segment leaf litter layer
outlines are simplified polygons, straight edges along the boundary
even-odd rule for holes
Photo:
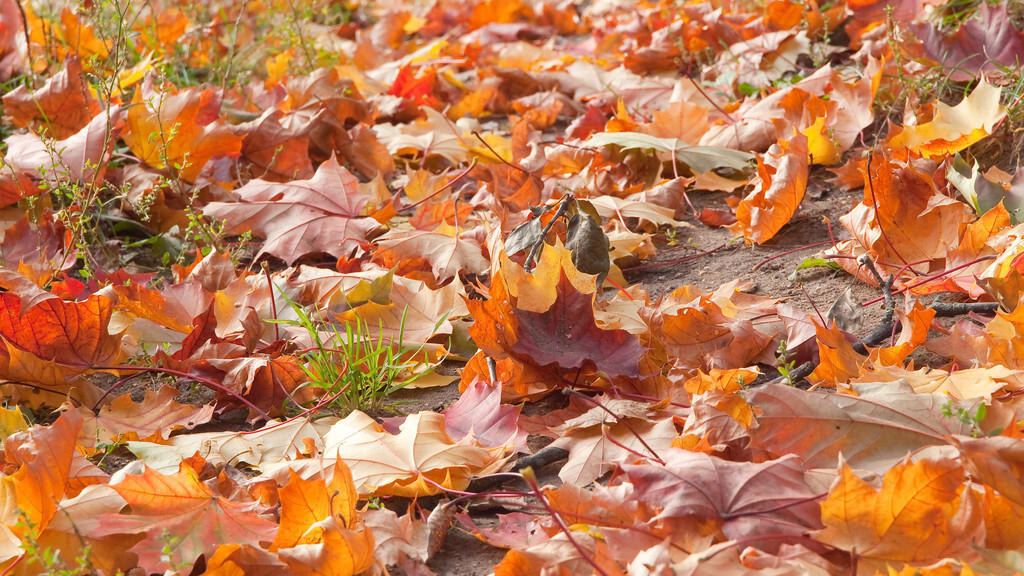
[[[904,0],[585,3],[538,0],[397,2],[83,3],[0,0],[0,81],[4,82],[0,195],[0,374],[3,378],[0,562],[6,574],[686,574],[764,572],[795,574],[1006,574],[1024,571],[1022,471],[1022,196],[1024,13],[1018,3]]]

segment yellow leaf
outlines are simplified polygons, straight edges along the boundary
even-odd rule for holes
[[[986,82],[983,78],[973,92],[954,108],[940,102],[936,103],[936,111],[932,120],[918,126],[905,127],[902,131],[890,138],[889,145],[895,149],[905,148],[916,152],[925,157],[936,159],[961,151],[991,134],[995,126],[1006,116],[1006,110],[1000,103],[1000,89]]]

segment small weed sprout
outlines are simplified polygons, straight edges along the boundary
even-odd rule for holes
[[[43,547],[38,540],[39,534],[38,527],[27,514],[19,509],[16,527],[23,528],[21,548],[25,553],[25,559],[31,564],[35,564],[41,569],[40,576],[75,576],[83,574],[97,574],[90,561],[92,552],[90,546],[84,544],[78,556],[69,562],[62,557],[60,548]]]
[[[303,353],[304,364],[303,369],[310,380],[307,385],[322,389],[330,400],[327,405],[345,416],[355,410],[372,410],[385,408],[387,397],[431,372],[441,362],[428,363],[424,370],[403,379],[419,364],[424,352],[425,343],[418,346],[404,344],[404,336],[408,307],[403,312],[397,337],[385,337],[383,326],[380,322],[374,332],[367,321],[356,314],[354,322],[346,323],[343,329],[336,324],[317,320],[305,308],[284,296],[298,318],[294,320],[278,320],[272,321],[304,328],[314,345]],[[434,326],[435,332],[446,319],[446,314]]]
[[[973,416],[969,410],[959,407],[954,408],[952,400],[949,400],[941,409],[942,414],[948,417],[957,419],[964,424],[969,426],[972,437],[977,438],[986,436],[980,426],[984,420],[987,412],[987,408],[985,404],[979,404]],[[1002,428],[994,431],[995,436],[1002,432]]]
[[[779,373],[784,378],[783,382],[788,385],[792,385],[795,383],[792,374],[795,368],[796,362],[788,348],[786,340],[781,340],[777,351],[778,369]]]

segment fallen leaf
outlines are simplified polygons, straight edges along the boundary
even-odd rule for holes
[[[734,234],[741,235],[749,242],[761,244],[772,238],[792,218],[803,199],[807,185],[809,156],[807,136],[799,134],[787,141],[781,141],[769,149],[765,157],[758,160],[758,176],[750,182],[755,188],[736,208],[737,223],[729,228]]]
[[[242,138],[235,135],[220,118],[220,98],[213,89],[189,88],[181,91],[157,92],[147,87],[152,77],[147,77],[145,86],[137,91],[125,119],[126,131],[122,138],[140,160],[152,167],[171,169],[187,182],[194,183],[202,170],[210,160],[219,157],[237,158],[242,148]]]
[[[906,126],[888,139],[888,144],[894,149],[908,149],[925,157],[936,159],[961,151],[991,134],[997,125],[1006,116],[1006,110],[1000,103],[1000,89],[982,79],[972,92],[963,99],[960,104],[952,107],[942,102],[936,102],[933,120],[917,126]]]
[[[946,558],[973,558],[971,548],[973,541],[982,539],[981,511],[975,494],[965,489],[963,468],[957,462],[947,459],[926,459],[911,463],[908,459],[897,464],[885,473],[881,486],[877,488],[855,475],[848,464],[842,463],[840,473],[821,506],[821,518],[826,528],[813,534],[817,540],[857,555],[862,563],[877,566],[902,562],[928,564]]]
[[[837,466],[840,454],[849,465],[860,470],[869,470],[881,473],[891,468],[907,454],[924,447],[949,444],[951,434],[970,434],[970,425],[945,415],[942,408],[951,402],[947,395],[915,393],[905,382],[850,384],[856,396],[841,394],[805,391],[782,385],[769,385],[745,391],[743,395],[755,410],[757,425],[751,432],[753,452],[757,461],[772,459],[788,454],[799,455],[807,468],[833,468]],[[975,402],[952,403],[973,414]]]
[[[255,179],[234,192],[238,202],[211,202],[202,210],[207,216],[229,221],[224,233],[237,234],[249,231],[266,239],[257,257],[265,253],[273,255],[291,263],[306,255],[324,253],[339,257],[346,255],[380,226],[374,219],[361,217],[361,212],[369,197],[358,192],[356,178],[332,158],[320,165],[311,179],[279,183]]]
[[[665,463],[623,464],[623,473],[635,487],[633,497],[650,505],[657,511],[656,519],[680,518],[696,522],[718,521],[714,524],[730,541],[784,534],[798,535],[821,526],[818,514],[818,501],[823,495],[815,493],[805,482],[803,467],[795,455],[763,463],[729,462],[704,454],[669,448],[664,454]]]
[[[96,536],[119,534],[145,534],[144,538],[130,550],[138,555],[140,565],[150,572],[160,572],[171,566],[190,566],[203,554],[212,554],[220,543],[231,542],[259,547],[261,542],[272,542],[277,529],[276,524],[257,515],[252,504],[237,503],[216,495],[202,482],[191,467],[183,462],[175,475],[164,475],[146,467],[141,475],[126,475],[122,481],[111,486],[130,505],[130,514],[105,514],[101,516],[102,525],[93,531]],[[172,534],[176,539],[168,542],[166,534]]]

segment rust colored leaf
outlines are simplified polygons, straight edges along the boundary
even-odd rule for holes
[[[45,134],[58,140],[70,138],[85,126],[101,112],[99,103],[90,93],[82,78],[83,72],[81,60],[73,56],[65,60],[63,70],[48,79],[42,87],[32,92],[22,85],[3,95],[4,113],[16,127],[23,128],[36,124],[36,133]]]
[[[922,171],[927,166],[912,162],[906,163],[875,154],[870,167],[870,178],[865,177],[864,199],[846,215],[840,218],[842,225],[849,230],[856,244],[870,251],[876,263],[886,263],[880,273],[897,272],[901,263],[915,263],[914,269],[924,272],[940,269],[948,247],[958,245],[960,228],[972,219],[969,206],[939,192],[935,182],[928,173]],[[850,267],[851,273],[857,273],[855,260],[840,260],[841,265]]]
[[[289,123],[284,120],[285,113],[275,107],[266,111],[261,117],[242,127],[246,132],[242,145],[241,154],[251,163],[253,175],[264,180],[287,182],[297,179],[308,179],[315,173],[309,155],[309,124]]]
[[[466,301],[476,321],[470,329],[470,333],[481,348],[500,357],[510,355],[521,361],[542,367],[552,365],[565,369],[576,369],[589,365],[610,375],[635,376],[639,374],[639,361],[643,348],[635,336],[622,329],[602,329],[596,323],[594,313],[594,284],[587,285],[588,276],[576,270],[568,250],[549,246],[543,250],[540,261],[532,274],[526,273],[521,266],[504,257],[501,270],[492,282],[491,297],[487,302]]]
[[[943,407],[951,401],[947,395],[917,393],[902,382],[851,384],[856,396],[841,394],[804,391],[781,385],[767,385],[743,393],[757,414],[757,426],[751,431],[752,447],[756,460],[766,460],[792,454],[800,456],[809,468],[831,468],[837,466],[840,454],[852,467],[882,473],[901,460],[906,454],[926,446],[947,445],[951,434],[970,434],[970,425],[943,414]],[[954,410],[958,405],[971,414],[975,413],[975,402],[953,403]]]
[[[801,534],[808,530],[822,527],[818,515],[818,496],[805,482],[803,467],[794,455],[763,463],[729,462],[704,454],[671,449],[664,454],[665,465],[650,463],[623,466],[624,473],[635,488],[633,496],[658,510],[656,519],[679,518],[696,522],[714,520],[721,521],[720,528],[727,539],[734,540],[761,536],[785,534]]]
[[[128,394],[117,398],[108,405],[102,407],[93,424],[97,437],[103,442],[112,442],[116,440],[166,440],[171,431],[182,428],[190,429],[197,425],[207,422],[213,417],[214,405],[197,406],[179,403],[174,400],[179,394],[178,390],[170,386],[165,386],[158,392],[147,390],[145,398],[139,403],[133,402]]]
[[[109,300],[101,296],[93,296],[79,303],[50,299],[40,302],[22,314],[20,297],[7,292],[0,295],[0,333],[7,345],[6,361],[0,361],[0,369],[12,378],[22,378],[60,389],[66,389],[69,377],[76,376],[96,367],[117,365],[121,354],[121,336],[108,333],[108,327],[113,309]]]
[[[203,210],[207,216],[226,220],[225,233],[238,234],[249,231],[267,239],[259,254],[271,254],[291,263],[306,255],[324,253],[339,257],[346,255],[380,226],[375,220],[360,215],[369,197],[359,192],[355,177],[332,158],[322,164],[311,179],[279,183],[255,179],[236,191],[237,202],[211,202]]]

